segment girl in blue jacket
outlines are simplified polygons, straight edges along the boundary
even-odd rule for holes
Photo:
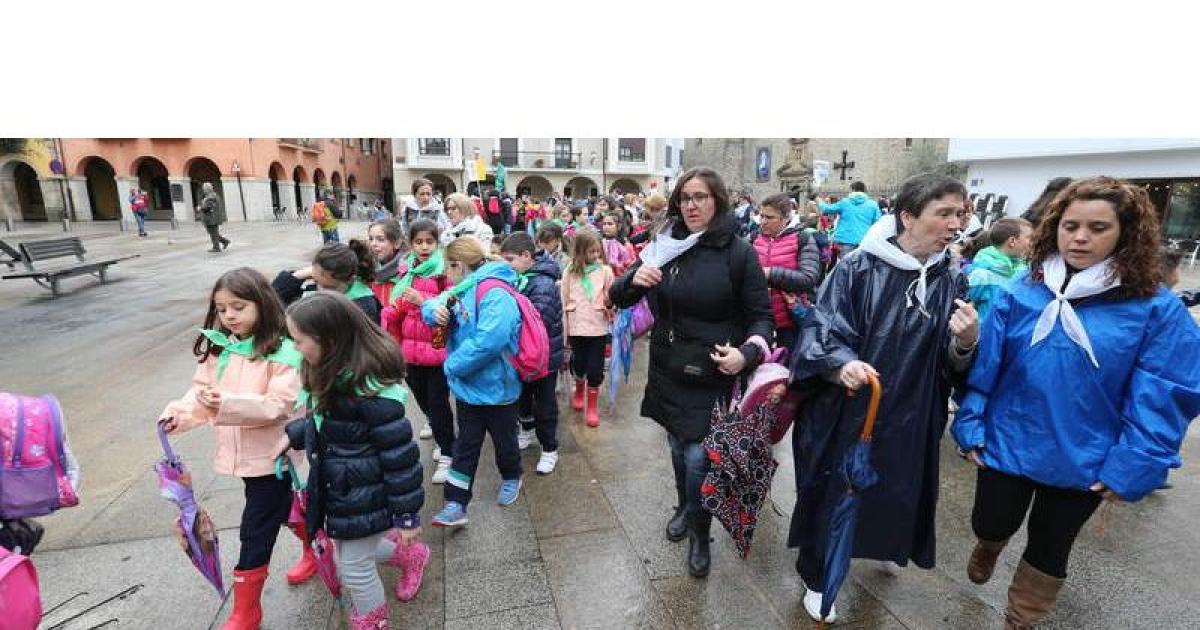
[[[1009,589],[1006,618],[1009,628],[1030,628],[1051,612],[1066,575],[1067,560],[1077,534],[1102,501],[1137,501],[1164,483],[1169,468],[1180,466],[1179,451],[1189,421],[1200,413],[1200,331],[1179,300],[1163,286],[1158,254],[1159,222],[1145,191],[1114,179],[1101,177],[1071,183],[1048,208],[1034,239],[1030,274],[1017,280],[995,301],[992,315],[985,321],[968,389],[951,430],[964,456],[979,468],[971,526],[979,540],[968,562],[968,577],[978,585],[987,581],[1007,540],[1028,517],[1028,542]]]
[[[478,240],[467,237],[454,240],[445,249],[446,276],[456,285],[435,298],[426,300],[421,308],[424,321],[431,325],[449,327],[447,358],[443,367],[455,399],[459,433],[455,441],[451,467],[444,488],[446,505],[431,521],[436,527],[457,527],[467,524],[466,508],[472,496],[473,482],[485,433],[491,434],[495,450],[495,458],[502,480],[497,500],[500,505],[510,505],[517,500],[521,484],[521,469],[517,435],[518,404],[522,383],[507,357],[516,354],[521,320],[516,299],[501,287],[493,287],[479,295],[478,285],[486,279],[495,278],[515,287],[517,275],[507,263],[488,261]]]

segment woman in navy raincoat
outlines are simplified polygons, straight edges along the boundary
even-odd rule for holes
[[[1200,332],[1182,303],[1161,284],[1158,218],[1144,190],[1107,177],[1075,181],[1050,202],[1034,240],[1030,274],[1014,282],[998,300],[982,331],[978,357],[969,378],[969,387],[951,430],[965,457],[979,467],[972,525],[979,540],[968,563],[968,575],[975,583],[986,583],[1008,538],[1018,530],[1029,512],[1028,542],[1008,592],[1007,628],[1030,628],[1051,612],[1066,575],[1067,559],[1077,534],[1102,501],[1137,501],[1163,484],[1169,468],[1180,466],[1178,452],[1189,421],[1200,413]]]

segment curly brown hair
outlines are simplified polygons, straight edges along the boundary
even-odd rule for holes
[[[1114,269],[1122,284],[1114,293],[1115,298],[1148,297],[1156,293],[1163,276],[1159,256],[1160,223],[1153,205],[1144,189],[1110,177],[1101,176],[1075,181],[1058,193],[1045,209],[1041,222],[1036,230],[1031,247],[1031,268],[1039,271],[1031,280],[1039,279],[1041,265],[1050,257],[1058,253],[1058,228],[1066,209],[1077,200],[1101,200],[1109,202],[1115,209],[1119,224],[1120,232],[1112,257]]]

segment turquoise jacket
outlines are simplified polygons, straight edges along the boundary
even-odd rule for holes
[[[881,218],[882,214],[878,204],[866,194],[861,192],[853,192],[847,197],[840,200],[834,204],[819,203],[819,207],[822,213],[840,215],[833,235],[834,242],[858,246],[870,227]]]
[[[1020,260],[1009,256],[995,246],[990,246],[979,251],[971,262],[968,278],[969,285],[968,298],[974,304],[981,322],[991,309],[991,305],[998,294],[1006,288],[1014,277],[1026,271],[1028,267]]]
[[[1135,501],[1163,485],[1168,469],[1180,466],[1179,451],[1190,421],[1200,412],[1200,330],[1179,299],[1163,286],[1153,297],[1111,300],[1102,295],[1072,302],[1089,338],[1100,368],[1067,336],[1059,320],[1047,337],[1031,347],[1032,333],[1042,311],[1055,297],[1043,283],[1032,284],[1022,276],[996,297],[990,317],[984,323],[967,390],[952,427],[952,435],[962,449],[981,449],[981,459],[988,468],[1055,487],[1086,491],[1098,480],[1127,501]]]
[[[517,303],[513,297],[499,288],[493,288],[483,295],[476,306],[476,288],[471,288],[464,293],[452,311],[456,319],[448,340],[448,355],[443,367],[451,390],[457,400],[474,405],[500,405],[514,403],[520,395],[522,384],[508,357],[516,353],[521,321]],[[486,278],[497,278],[515,286],[517,276],[510,266],[502,262],[488,262],[468,276],[467,280],[481,281]],[[451,292],[447,291],[434,298],[425,301],[421,308],[423,320],[431,326],[436,326],[434,311],[445,303]]]

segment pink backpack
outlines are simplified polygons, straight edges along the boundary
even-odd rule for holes
[[[0,546],[0,602],[3,602],[3,614],[0,618],[0,630],[25,630],[37,627],[42,615],[42,607],[37,573],[32,563],[26,556],[14,553]]]
[[[22,518],[46,515],[60,508],[78,505],[78,499],[67,474],[67,464],[64,452],[64,433],[61,409],[57,400],[52,396],[21,396],[0,391],[0,518]]]
[[[492,288],[500,288],[504,290],[516,300],[521,317],[517,354],[508,357],[511,365],[517,372],[521,382],[533,382],[545,377],[549,372],[549,338],[543,321],[534,305],[522,294],[506,282],[495,278],[487,278],[480,282],[476,291],[476,311],[478,312],[479,303],[485,293]]]

